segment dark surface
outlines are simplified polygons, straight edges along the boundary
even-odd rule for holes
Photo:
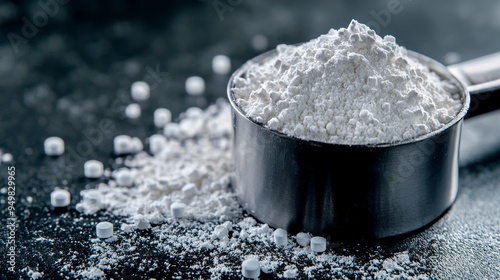
[[[388,8],[388,1],[325,1],[312,3],[304,1],[243,1],[219,17],[211,1],[174,2],[112,1],[75,1],[59,6],[59,10],[15,51],[7,37],[10,32],[22,35],[23,17],[30,19],[41,10],[38,1],[0,2],[0,150],[13,154],[16,169],[17,261],[18,277],[5,272],[7,197],[3,192],[0,196],[2,226],[0,244],[1,277],[7,279],[28,278],[26,268],[44,273],[44,279],[59,279],[73,274],[62,269],[62,263],[69,263],[76,267],[87,263],[91,254],[90,241],[96,222],[101,220],[122,221],[117,217],[109,217],[104,213],[86,216],[74,210],[81,189],[95,186],[96,182],[83,179],[83,162],[91,157],[100,160],[108,167],[113,167],[112,140],[115,135],[128,134],[143,139],[156,131],[152,123],[152,111],[158,107],[168,107],[175,116],[190,106],[205,107],[219,97],[224,97],[227,78],[211,73],[210,65],[212,56],[221,53],[231,56],[234,69],[259,53],[250,47],[251,36],[258,33],[267,35],[270,49],[279,43],[297,43],[316,37],[332,28],[346,27],[353,17],[364,23],[374,21],[377,13]],[[403,237],[371,243],[341,243],[336,251],[362,259],[372,255],[389,256],[394,252],[408,250],[412,259],[424,265],[420,271],[435,279],[497,279],[500,272],[500,113],[467,120],[463,129],[459,194],[456,203],[441,219],[423,231]],[[377,31],[380,35],[393,34],[400,44],[443,62],[446,52],[455,51],[465,60],[500,50],[500,6],[498,1],[401,1],[401,11],[394,14]],[[130,237],[141,249],[113,267],[107,274],[107,278],[157,277],[179,275],[190,277],[209,275],[206,269],[197,271],[189,270],[192,260],[176,255],[164,255],[149,246],[150,235]],[[154,69],[162,73],[149,101],[143,103],[142,117],[136,121],[126,120],[123,115],[124,107],[131,102],[128,91],[132,82],[146,77]],[[69,211],[58,215],[50,209],[49,196],[55,185],[70,189],[72,200]],[[206,79],[208,95],[199,98],[187,97],[183,88],[185,78],[191,75],[200,75]],[[66,140],[66,157],[50,158],[43,156],[43,140],[54,134]],[[7,183],[7,163],[0,164],[0,182],[4,187]],[[135,262],[138,258],[148,260],[145,265],[149,270],[138,272]],[[112,127],[105,130],[99,128],[99,122],[104,119],[111,121]],[[153,266],[154,262],[175,264],[168,270]],[[352,271],[346,274],[353,279],[358,273]],[[103,137],[96,137],[98,129]]]

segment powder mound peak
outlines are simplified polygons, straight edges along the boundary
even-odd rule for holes
[[[336,144],[375,144],[399,142],[417,137],[439,129],[451,121],[462,107],[457,88],[449,82],[441,80],[438,76],[410,55],[404,47],[398,45],[394,37],[389,35],[382,38],[366,25],[353,20],[347,28],[332,29],[327,33],[301,45],[277,45],[276,55],[266,61],[249,65],[246,77],[237,77],[232,89],[238,105],[250,119],[269,128],[298,138]]]

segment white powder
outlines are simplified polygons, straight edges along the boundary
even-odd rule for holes
[[[277,45],[277,56],[261,64],[250,65],[245,77],[236,78],[233,90],[237,103],[251,119],[271,129],[299,138],[339,144],[373,144],[397,142],[414,138],[439,129],[452,120],[462,106],[456,87],[450,83],[442,81],[425,66],[407,55],[407,51],[395,43],[394,37],[390,36],[381,37],[368,27],[353,20],[347,28],[331,29],[328,33],[299,46]]]
[[[191,108],[181,115],[179,123],[167,123],[164,131],[166,140],[153,155],[143,152],[116,159],[117,168],[114,172],[126,167],[133,176],[133,184],[129,187],[121,187],[110,176],[107,183],[100,183],[97,188],[82,191],[82,200],[77,206],[78,210],[90,215],[102,209],[108,213],[124,217],[124,224],[115,224],[114,243],[94,237],[94,232],[89,232],[91,256],[83,266],[73,268],[69,263],[60,271],[73,276],[95,279],[109,277],[115,268],[128,264],[140,275],[160,273],[185,278],[241,278],[241,266],[243,261],[250,258],[258,259],[263,273],[275,278],[353,278],[374,277],[377,273],[386,278],[416,278],[422,270],[418,262],[410,262],[407,253],[405,257],[391,256],[385,260],[378,255],[370,256],[371,261],[360,260],[337,253],[331,248],[322,253],[314,253],[309,246],[299,245],[291,235],[287,235],[288,242],[283,246],[277,247],[274,241],[274,229],[247,216],[237,202],[229,186],[229,177],[231,173],[232,129],[229,103],[221,101],[205,110]],[[176,202],[185,203],[184,218],[174,219],[169,207]],[[164,257],[144,258],[144,247],[151,248]],[[183,261],[188,255],[189,263]]]

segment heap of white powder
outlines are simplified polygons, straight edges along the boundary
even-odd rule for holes
[[[174,203],[179,202],[185,205],[184,215],[188,218],[202,219],[208,217],[217,217],[223,219],[231,218],[235,211],[240,211],[237,203],[229,189],[229,179],[231,172],[231,145],[230,141],[232,133],[230,107],[227,102],[219,102],[218,105],[213,105],[204,111],[198,108],[190,108],[182,117],[179,123],[171,122],[164,127],[164,135],[158,134],[151,136],[148,144],[152,154],[142,151],[124,161],[125,166],[112,172],[115,179],[108,182],[99,184],[98,188],[81,191],[83,201],[77,205],[77,209],[88,214],[94,213],[102,209],[106,209],[116,215],[132,217],[131,222],[138,222],[144,219],[151,223],[160,224],[172,217],[170,206]],[[117,178],[120,172],[127,172],[132,178],[132,187],[120,186]],[[153,146],[152,138],[156,139]],[[123,158],[117,158],[120,163]]]
[[[367,26],[353,20],[347,28],[331,29],[328,33],[301,45],[296,46],[280,45],[276,47],[277,55],[261,64],[255,63],[249,66],[245,76],[236,78],[232,89],[237,103],[249,118],[271,129],[302,139],[341,144],[374,144],[398,142],[424,135],[441,128],[453,119],[462,106],[458,90],[450,83],[442,80],[426,66],[409,56],[405,48],[397,45],[393,36],[386,36],[382,38]]]

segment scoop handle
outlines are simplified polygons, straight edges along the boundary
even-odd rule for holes
[[[462,82],[462,83],[468,90],[471,96],[471,100],[470,107],[466,116],[467,118],[500,109],[500,52],[467,61],[449,66],[447,67],[453,75]]]

